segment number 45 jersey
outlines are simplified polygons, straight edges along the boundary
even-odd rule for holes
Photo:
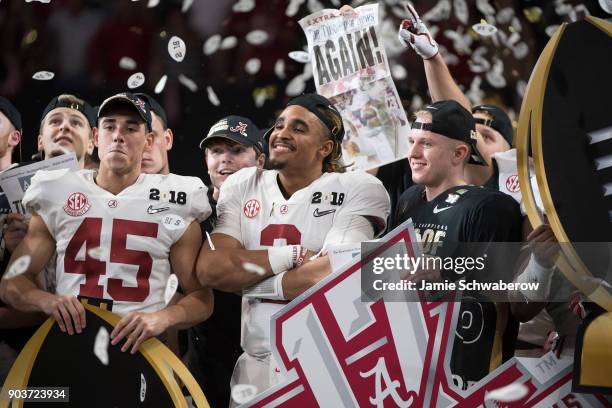
[[[134,184],[115,195],[95,184],[95,173],[91,170],[70,171],[64,170],[40,171],[32,178],[32,182],[22,201],[28,210],[41,216],[56,243],[57,258],[56,271],[56,293],[60,295],[70,294],[103,300],[113,312],[123,315],[133,311],[153,312],[165,308],[164,291],[171,269],[169,258],[170,249],[180,238],[192,221],[201,222],[210,215],[211,210],[206,193],[207,189],[199,178],[174,175],[141,174]]]
[[[222,186],[217,207],[218,220],[214,232],[229,235],[236,239],[248,250],[264,249],[268,247],[299,244],[315,252],[320,251],[325,244],[351,242],[350,229],[362,221],[361,217],[369,218],[374,227],[374,234],[377,235],[384,230],[390,206],[388,194],[379,180],[367,173],[358,171],[343,173],[326,173],[306,187],[296,192],[288,199],[284,198],[277,181],[278,171],[272,170],[263,171],[252,167],[237,172],[229,177]],[[242,347],[250,355],[268,354],[269,348],[270,317],[284,305],[263,300],[243,297],[242,334]]]

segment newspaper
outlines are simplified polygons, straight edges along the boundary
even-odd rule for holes
[[[0,187],[3,191],[10,206],[12,212],[23,214],[28,214],[25,208],[22,204],[22,200],[25,193],[30,184],[31,179],[38,170],[55,170],[62,169],[79,170],[79,165],[75,154],[72,152],[49,159],[22,166],[15,167],[7,170],[0,175]]]
[[[298,21],[307,36],[309,53],[312,62],[314,82],[318,93],[330,99],[342,115],[344,120],[345,135],[342,145],[345,164],[354,163],[356,168],[365,170],[377,167],[406,157],[408,152],[409,123],[392,79],[385,50],[377,32],[378,19],[378,4],[370,4],[355,9],[356,15],[342,16],[338,10],[326,9],[312,14]]]

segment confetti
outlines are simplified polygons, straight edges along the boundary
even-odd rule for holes
[[[255,1],[253,0],[241,0],[239,1],[233,5],[232,10],[237,13],[244,12],[242,13],[250,12],[255,6]]]
[[[176,275],[171,273],[167,281],[164,294],[165,305],[168,306],[168,305],[172,299],[176,292],[178,287],[178,279]]]
[[[476,6],[479,11],[484,15],[491,15],[495,14],[495,9],[490,5],[488,0],[477,0],[476,2]]]
[[[550,37],[552,37],[559,27],[559,25],[551,25],[545,28],[545,33]]]
[[[149,0],[147,6],[149,8],[153,8],[157,6],[159,4],[160,0]]]
[[[485,37],[494,35],[497,31],[496,27],[492,25],[487,23],[485,20],[481,20],[481,22],[473,25],[472,29],[481,36]]]
[[[459,27],[455,30],[445,30],[444,33],[445,36],[453,41],[453,47],[459,55],[469,55],[472,53],[471,49],[471,45],[473,41],[472,37],[468,34],[463,34],[463,27]]]
[[[289,4],[285,12],[286,16],[291,17],[295,16],[299,10],[300,6],[304,3],[305,0],[290,0]]]
[[[498,11],[496,16],[496,20],[498,24],[507,24],[511,21],[514,16],[514,9],[511,7],[505,7]]]
[[[275,63],[274,71],[276,75],[279,79],[285,79],[285,65],[284,60],[280,59]]]
[[[268,33],[262,30],[254,30],[250,32],[245,37],[247,42],[253,45],[260,45],[264,43],[268,40]]]
[[[231,394],[232,398],[237,404],[242,404],[246,403],[252,399],[257,393],[257,389],[254,385],[246,384],[237,384],[231,388]]]
[[[104,251],[101,247],[95,247],[88,250],[87,253],[89,257],[100,261],[104,260],[105,256]]]
[[[285,92],[287,96],[296,96],[300,94],[304,91],[305,87],[305,82],[302,76],[303,75],[299,75],[295,77],[288,83]]]
[[[31,260],[31,256],[27,255],[23,255],[16,259],[10,266],[7,270],[2,279],[11,279],[20,275],[26,272],[30,264]]]
[[[483,56],[487,53],[487,48],[483,46],[479,46],[472,54],[472,58],[468,61],[468,65],[472,73],[481,73],[485,72],[489,70],[491,66],[490,62]]]
[[[145,81],[145,77],[143,73],[142,72],[138,72],[133,74],[128,78],[127,84],[128,88],[132,89],[137,88],[143,85]]]
[[[32,78],[36,80],[49,80],[53,79],[55,75],[53,72],[47,71],[39,71],[34,74],[33,74]]]
[[[140,384],[141,382],[139,397],[141,402],[144,402],[146,395],[146,391],[147,385],[146,380],[143,374],[141,372],[140,379]]]
[[[324,9],[324,7],[319,0],[308,0],[307,5],[307,7],[310,13],[314,13],[316,12]]]
[[[476,75],[471,83],[469,90],[465,93],[468,98],[472,104],[474,106],[482,104],[482,101],[484,97],[484,93],[480,87],[482,82],[481,76]]]
[[[183,0],[181,11],[184,13],[191,7],[194,1],[195,0]]]
[[[536,23],[540,21],[543,13],[542,9],[539,7],[533,6],[535,7],[530,7],[523,10],[523,13],[527,19],[530,23]]]
[[[207,89],[208,100],[209,98],[210,103],[214,105],[215,106],[220,106],[220,101],[218,97],[211,86],[207,86],[206,91]]]
[[[521,59],[525,58],[528,54],[529,53],[529,49],[526,43],[525,42],[521,42],[514,47],[512,48],[513,54],[516,59]]]
[[[123,56],[120,60],[119,63],[119,67],[126,70],[132,70],[136,69],[137,65],[135,61],[132,58]]]
[[[110,337],[108,332],[105,327],[100,327],[94,341],[94,348],[93,350],[94,354],[100,361],[105,366],[109,364],[109,360],[108,349]]]
[[[523,98],[526,91],[527,83],[527,82],[521,79],[517,81],[516,88],[517,93],[521,99],[522,98]]]
[[[498,88],[502,88],[506,86],[506,81],[503,75],[503,61],[500,59],[496,59],[491,70],[488,71],[485,76],[487,80],[492,87]]]
[[[242,262],[242,267],[247,271],[262,276],[266,273],[265,269],[258,265],[250,262],[244,262],[243,264]]]
[[[179,36],[174,36],[169,39],[168,45],[168,52],[173,59],[178,62],[182,62],[185,57],[186,51],[186,47],[185,43]]]
[[[190,91],[195,92],[199,89],[197,85],[194,81],[183,74],[180,74],[178,77],[179,82],[189,89]]]
[[[396,64],[391,67],[391,73],[394,79],[402,80],[407,77],[407,71],[402,65]]]
[[[527,387],[523,384],[517,383],[513,383],[511,384],[494,390],[490,392],[486,392],[485,397],[485,401],[491,401],[493,400],[501,402],[512,402],[520,400],[526,396],[529,391]]]
[[[159,80],[156,85],[154,89],[154,92],[157,94],[161,93],[165,87],[167,79],[167,75],[163,75]]]
[[[168,214],[162,218],[162,224],[166,229],[171,230],[178,230],[184,228],[185,224],[184,220],[181,216],[173,214]]]
[[[236,37],[234,36],[228,36],[222,40],[221,45],[220,43],[220,48],[224,50],[234,48],[237,44],[238,42]]]
[[[600,6],[606,13],[611,14],[612,14],[612,0],[599,0],[599,4]]]
[[[251,58],[246,62],[245,67],[245,71],[249,74],[253,75],[259,72],[261,65],[261,61],[257,58]]]
[[[25,0],[27,4],[28,3],[35,1],[33,2],[39,2],[45,4],[51,3],[49,2],[52,0]]]
[[[302,77],[303,80],[306,81],[312,78],[313,77],[313,73],[312,66],[310,63],[306,63],[303,68]]]
[[[214,245],[211,237],[208,231],[205,231],[206,235],[209,245],[212,251],[216,249]]]
[[[297,62],[306,64],[305,63],[309,62],[310,58],[309,54],[307,52],[301,51],[292,51],[288,53],[289,58]]]
[[[221,35],[217,34],[208,38],[204,44],[203,49],[203,53],[206,55],[210,55],[214,53],[218,50],[221,43]]]
[[[469,14],[468,7],[466,1],[467,0],[454,0],[453,3],[453,8],[455,12],[455,16],[462,24],[466,25],[468,22],[469,18]]]
[[[440,0],[434,7],[424,14],[421,18],[424,21],[433,21],[435,22],[439,21],[446,20],[450,17],[451,9],[451,5],[450,0]]]

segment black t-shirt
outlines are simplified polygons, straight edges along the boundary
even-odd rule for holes
[[[408,159],[403,159],[401,160],[387,164],[379,168],[376,176],[383,184],[389,195],[391,208],[388,223],[389,225],[393,225],[395,220],[396,209],[399,199],[403,192],[413,185],[411,171]]]
[[[466,256],[462,251],[466,246],[458,243],[482,243],[478,250],[483,251],[482,245],[492,242],[521,242],[521,218],[519,206],[510,196],[487,188],[463,185],[450,188],[429,202],[425,199],[425,189],[421,186],[413,186],[400,197],[396,218],[397,225],[411,217],[414,224],[417,237],[422,243],[424,253],[441,257]],[[488,300],[481,294],[464,291],[451,360],[451,369],[455,383],[464,389],[482,378],[503,362],[512,357],[518,329],[518,322],[511,315],[507,303],[494,303]],[[486,277],[486,268],[481,276],[473,275],[469,278],[480,280]],[[487,265],[488,268],[498,268],[500,265]],[[486,251],[497,250],[491,246]],[[512,264],[504,266],[512,269]]]
[[[225,407],[229,406],[231,376],[236,362],[242,351],[240,344],[241,320],[241,297],[235,294],[214,290],[214,307],[213,312],[209,319],[189,329],[189,358],[188,365],[191,372],[204,391],[209,403],[212,407]],[[216,203],[212,197],[212,189],[209,189],[209,199],[212,209],[211,215],[200,224],[203,238],[206,239],[206,232],[211,233],[214,229],[217,218],[216,209]]]

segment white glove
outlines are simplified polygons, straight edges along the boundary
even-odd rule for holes
[[[400,25],[398,33],[398,38],[402,45],[405,47],[411,46],[415,51],[419,55],[424,59],[429,59],[435,56],[438,52],[438,46],[425,25],[421,20],[418,14],[411,4],[407,3],[404,3],[408,18],[403,20]]]

